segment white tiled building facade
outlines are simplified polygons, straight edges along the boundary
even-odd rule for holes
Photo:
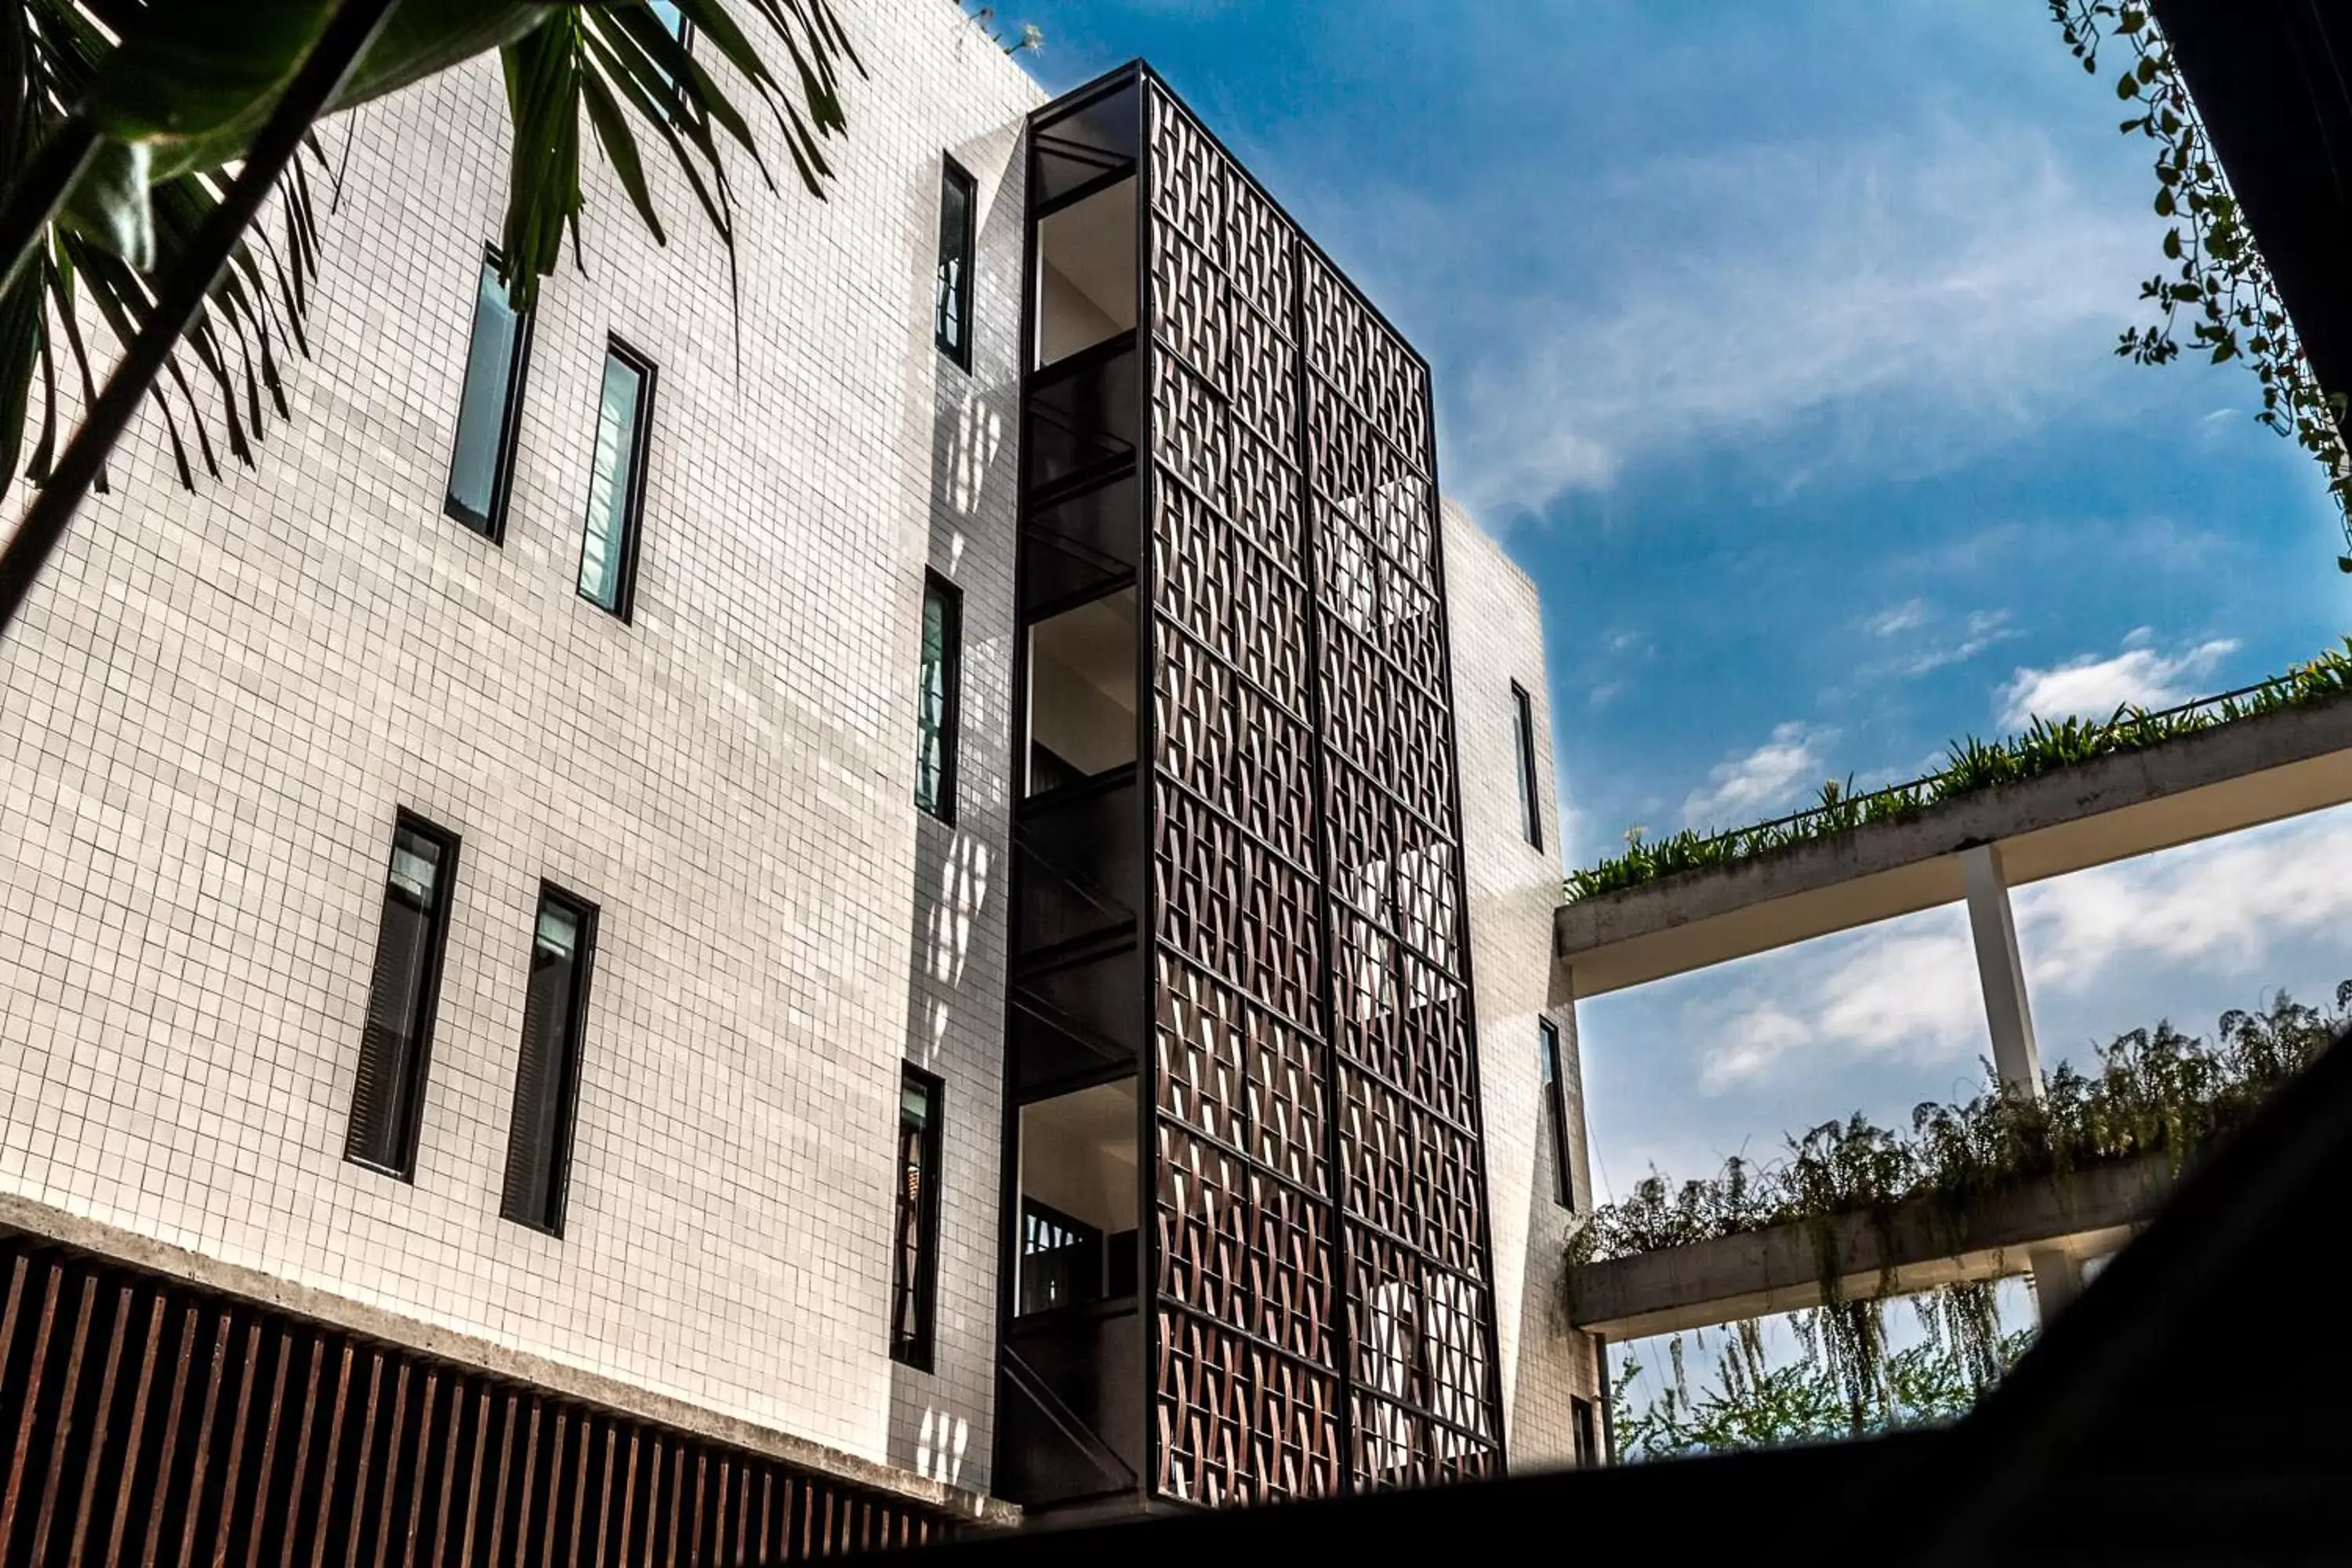
[[[1475,987],[1505,1415],[1511,1465],[1524,1469],[1574,1461],[1578,1422],[1598,1423],[1601,1372],[1592,1342],[1565,1327],[1559,1271],[1575,1214],[1589,1213],[1592,1198],[1572,1006],[1550,997],[1549,937],[1560,887],[1557,793],[1540,614],[1533,584],[1450,501],[1443,509],[1472,950]],[[1540,1060],[1545,1022],[1554,1029],[1562,1079],[1555,1137]],[[1534,790],[1523,796],[1516,704],[1522,693],[1528,703]],[[1564,1152],[1570,1176],[1565,1205],[1557,1172]]]
[[[305,359],[288,367],[294,411],[244,470],[180,491],[160,421],[137,426],[0,654],[0,1224],[299,1306],[375,1334],[618,1402],[705,1413],[958,1508],[988,1490],[998,1328],[1014,452],[1024,117],[1045,96],[991,40],[940,0],[863,0],[845,12],[862,64],[827,200],[744,186],[740,286],[674,170],[653,172],[672,242],[656,247],[600,174],[583,231],[585,272],[551,279],[535,314],[502,543],[442,513],[478,268],[504,205],[506,100],[496,64],[479,61],[331,127],[329,154],[342,169]],[[1545,830],[1554,819],[1540,642],[1532,591],[1475,531],[1449,519],[1457,693],[1509,1432],[1516,1463],[1566,1457],[1570,1393],[1591,1397],[1590,1352],[1543,1321],[1565,1215],[1550,1200],[1533,1045],[1558,853],[1526,844],[1515,790],[1509,682],[1534,694]],[[343,1151],[395,814],[408,810],[459,841],[414,1182],[347,1162]],[[599,906],[567,1210],[560,1239],[499,1217],[534,910],[544,879]],[[656,366],[634,614],[624,622],[575,593],[604,354],[616,336]],[[910,1061],[943,1080],[944,1159],[933,1368],[894,1363],[887,1331],[901,1070]],[[918,659],[926,570],[962,591],[961,721],[953,826],[915,805]],[[979,209],[972,369],[932,342],[942,151],[976,178]]]

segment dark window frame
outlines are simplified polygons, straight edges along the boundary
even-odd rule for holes
[[[547,1210],[540,1215],[519,1212],[520,1200],[509,1185],[501,1184],[500,1217],[559,1239],[562,1237],[576,1135],[577,1110],[588,1010],[601,910],[597,904],[550,880],[542,879],[533,918],[532,941],[536,945],[539,918],[551,903],[573,916],[578,927],[565,1037],[558,1046],[557,1065],[561,1077],[557,1092],[556,1128],[546,1154],[549,1161]],[[508,1182],[513,1174],[514,1143],[520,1110],[520,1057],[515,1094],[512,1100],[509,1132]],[[525,1028],[528,1032],[530,998],[527,991]]]
[[[354,1114],[358,1089],[355,1079],[352,1104],[347,1109],[345,1162],[413,1185],[419,1156],[425,1095],[430,1080],[430,1064],[461,844],[460,836],[404,807],[396,810],[391,847],[395,854],[404,831],[432,843],[439,852],[432,906],[428,910],[424,976],[416,1005],[418,1020],[408,1058],[401,1065],[402,1105],[398,1124],[394,1129],[396,1162],[386,1165],[361,1152],[357,1146],[362,1132]],[[368,1008],[373,1010],[373,971],[383,941],[383,901],[391,898],[390,877],[391,855],[386,855],[384,879],[379,885],[379,928],[376,951],[372,953]],[[367,1049],[363,1013],[362,1051]]]
[[[591,513],[583,510],[582,544],[574,579],[577,597],[626,625],[632,624],[644,526],[645,500],[657,374],[656,363],[615,334],[608,334],[606,361],[618,360],[640,376],[633,434],[629,447],[630,470],[625,500],[618,572],[614,605],[608,606],[592,595],[582,580],[585,570]],[[594,489],[593,433],[589,503],[593,508]],[[598,376],[598,420],[601,424],[604,377]]]
[[[1509,685],[1514,703],[1514,732],[1519,785],[1523,803],[1523,834],[1529,846],[1539,851],[1544,848],[1538,754],[1532,700],[1528,692],[1515,680]]]
[[[894,1194],[889,1337],[891,1360],[927,1373],[933,1370],[936,1341],[945,1084],[939,1076],[902,1062],[898,1121],[892,1163],[898,1178]],[[921,1087],[928,1105],[925,1124],[919,1131],[921,1169],[928,1176],[910,1206],[906,1189],[907,1167],[905,1153],[908,1134],[904,1102],[908,1087]],[[908,1264],[905,1228],[911,1222],[915,1227],[915,1279],[909,1282],[903,1275]],[[917,1327],[911,1335],[901,1333],[901,1305],[911,1289]]]
[[[1580,1396],[1571,1396],[1571,1430],[1574,1459],[1578,1468],[1596,1468],[1600,1462],[1599,1441],[1593,1403]]]
[[[962,596],[960,587],[934,570],[925,571],[923,605],[919,623],[918,756],[917,808],[950,827],[956,823],[960,768],[961,731]],[[942,647],[943,688],[939,734],[940,761],[939,778],[932,801],[926,805],[921,797],[922,776],[923,706],[929,696],[923,681],[923,658],[919,644],[922,621],[928,621],[929,606],[936,593],[943,605]]]
[[[1545,1108],[1555,1169],[1555,1203],[1571,1214],[1576,1210],[1561,1045],[1561,1031],[1550,1017],[1538,1017],[1539,1068],[1546,1080],[1539,1085],[1547,1101]]]
[[[501,411],[488,514],[478,517],[459,503],[451,486],[465,413],[464,378],[461,374],[457,424],[453,435],[449,464],[451,472],[445,477],[443,514],[496,546],[503,546],[512,487],[521,406],[528,373],[536,310],[517,310],[518,325],[507,371],[507,395]],[[496,244],[484,245],[482,268],[504,272],[504,257]],[[475,330],[469,325],[466,364],[470,368]],[[478,312],[480,274],[478,270],[475,306]],[[507,286],[511,298],[511,279]]]
[[[941,225],[934,278],[934,344],[965,373],[972,367],[973,307],[976,295],[974,278],[978,221],[976,179],[953,156],[943,153],[940,214]],[[963,198],[964,222],[960,253],[953,258],[959,268],[954,293],[957,308],[955,319],[961,329],[960,341],[950,342],[947,333],[947,313],[939,272],[950,259],[949,237],[945,227],[950,191],[959,191]]]

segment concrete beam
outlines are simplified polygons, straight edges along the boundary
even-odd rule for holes
[[[1585,998],[1961,900],[1967,892],[1960,854],[1975,845],[1999,846],[2006,884],[2013,887],[2352,801],[2352,698],[2340,698],[2231,723],[2134,753],[2112,756],[2015,784],[1990,788],[1917,813],[1725,866],[1704,868],[1561,906],[1555,917],[1555,961],[1573,970],[1573,994]]]
[[[1949,1224],[1920,1204],[1898,1209],[1882,1227],[1866,1215],[1842,1216],[1830,1225],[1841,1298],[1856,1300],[2021,1274],[2063,1258],[2074,1264],[2117,1250],[2153,1215],[2172,1185],[2168,1158],[2158,1156],[2079,1171],[2064,1181],[2048,1179],[1986,1199]],[[1822,1269],[1812,1226],[1790,1225],[1577,1268],[1569,1281],[1570,1320],[1576,1328],[1616,1342],[1706,1327],[1822,1305]]]

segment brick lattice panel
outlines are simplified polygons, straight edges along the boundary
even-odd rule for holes
[[[1155,1492],[1209,1504],[1259,1501],[1494,1474],[1501,1458],[1492,1294],[1466,966],[1458,815],[1426,368],[1176,101],[1155,85],[1148,98],[1153,630],[1158,648],[1153,766],[1156,1203]]]

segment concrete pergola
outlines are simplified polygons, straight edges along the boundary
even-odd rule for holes
[[[2028,781],[1986,789],[1897,818],[1565,904],[1555,914],[1555,994],[1572,1002],[1965,900],[1997,1071],[2006,1088],[2039,1095],[2041,1068],[2009,889],[2352,802],[2352,696],[2219,724],[2135,752],[2110,755]],[[1572,1287],[1579,1326],[1621,1338],[1702,1326],[1814,1304],[1822,1271],[1812,1245],[1738,1237],[1584,1268]],[[1964,1259],[1920,1255],[1895,1259],[1898,1292],[1949,1282],[1928,1265],[1940,1259],[1960,1269],[1950,1279],[1991,1278],[2032,1270],[2045,1321],[2079,1289],[2082,1261],[2118,1247],[2159,1199],[2161,1187],[2142,1181],[2093,1215],[2046,1199],[2021,1199],[1996,1227],[2004,1239]],[[1874,1253],[1855,1273],[1858,1300],[1888,1276]]]

